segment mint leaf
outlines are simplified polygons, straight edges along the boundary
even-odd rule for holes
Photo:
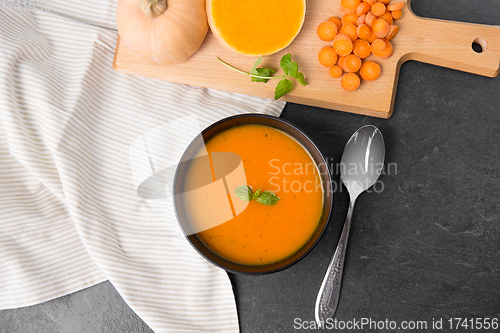
[[[298,72],[296,77],[295,77],[299,83],[303,85],[304,86],[308,85],[307,84],[305,80],[305,78],[303,74],[304,73]]]
[[[265,77],[270,77],[276,72],[272,69],[264,68],[254,68],[255,72],[252,72],[252,74]],[[252,76],[251,81],[254,82],[262,82],[266,83],[269,81],[268,79],[260,78]]]
[[[257,75],[258,75],[258,71],[256,69],[257,66],[262,62],[263,56],[260,56],[255,62],[250,73]]]
[[[298,64],[295,62],[291,62],[288,66],[286,70],[285,69],[285,74],[290,76],[294,78],[296,78],[298,71]]]
[[[242,185],[244,186],[239,186],[235,191],[235,195],[241,199],[242,200],[247,201],[251,201],[253,198],[253,193],[252,188],[246,185]]]
[[[275,100],[276,100],[280,98],[291,91],[293,88],[293,84],[291,80],[286,79],[282,79],[278,84],[275,91]]]
[[[289,75],[287,73],[288,66],[290,65],[291,61],[291,54],[289,53],[282,57],[280,61],[280,65],[283,69],[285,71],[285,75]]]
[[[281,62],[280,60],[280,65],[283,69],[284,70],[284,74],[290,76],[294,78],[296,78],[298,70],[298,65],[296,62],[292,62],[291,59],[291,54],[289,53],[282,57]]]
[[[261,189],[257,190],[254,194],[251,187],[247,185],[243,185],[238,187],[235,191],[235,195],[239,197],[242,200],[246,201],[250,201],[255,200],[262,204],[269,205],[273,205],[277,203],[280,199],[277,195],[269,191],[265,191],[261,193]]]
[[[256,200],[260,203],[266,205],[275,205],[280,199],[277,195],[271,192],[267,191],[265,191],[258,196]]]

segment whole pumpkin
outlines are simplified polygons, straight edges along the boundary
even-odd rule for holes
[[[191,56],[200,47],[207,33],[208,25],[206,13],[205,0],[119,0],[117,5],[116,16],[117,27],[121,40],[136,53],[141,56],[163,65],[179,63]]]

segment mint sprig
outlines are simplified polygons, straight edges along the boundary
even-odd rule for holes
[[[265,191],[261,193],[261,189],[257,190],[254,194],[251,187],[247,185],[243,185],[238,187],[235,191],[235,195],[242,200],[247,201],[255,200],[260,203],[266,205],[274,205],[281,199],[274,193],[269,191]]]
[[[268,68],[262,68],[256,67],[261,64],[263,58],[262,56],[257,59],[249,73],[242,71],[228,64],[219,58],[217,58],[222,64],[242,74],[251,76],[251,82],[260,82],[267,83],[271,79],[281,79],[281,80],[276,87],[275,92],[275,101],[291,91],[293,88],[293,83],[290,78],[296,79],[301,85],[306,86],[307,84],[305,80],[304,74],[298,71],[299,67],[297,63],[291,61],[291,55],[289,52],[281,58],[280,65],[284,72],[284,75],[280,76],[273,76],[275,70]]]

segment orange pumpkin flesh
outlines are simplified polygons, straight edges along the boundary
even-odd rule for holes
[[[211,30],[220,43],[235,52],[250,56],[270,55],[279,51],[289,45],[298,34],[304,21],[306,7],[305,0],[220,0],[207,0],[207,16]]]

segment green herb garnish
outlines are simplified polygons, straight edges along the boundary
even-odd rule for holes
[[[257,190],[254,194],[253,193],[252,200],[254,199],[257,199],[260,195],[261,189]],[[250,187],[250,191],[252,190]]]
[[[282,79],[278,84],[275,91],[275,100],[279,99],[279,98],[288,93],[293,89],[293,85],[292,81],[287,79]]]
[[[260,203],[266,205],[274,205],[281,199],[277,195],[269,191],[265,191],[261,193],[261,188],[254,193],[251,187],[246,185],[238,187],[235,191],[235,195],[242,200],[247,201],[255,200]]]
[[[273,193],[268,191],[265,191],[261,193],[256,199],[259,203],[266,205],[273,205],[277,203],[280,199],[277,195]]]
[[[222,64],[242,74],[251,76],[251,81],[256,82],[262,82],[267,83],[271,79],[281,79],[281,80],[276,87],[275,94],[275,101],[291,91],[293,88],[293,82],[288,78],[294,78],[305,87],[307,85],[303,73],[299,72],[297,63],[291,61],[291,55],[289,52],[280,59],[280,65],[284,72],[284,75],[280,76],[272,76],[275,72],[275,70],[268,68],[260,68],[256,67],[262,62],[263,56],[259,57],[255,62],[250,72],[244,72],[228,64],[219,58],[217,58]]]
[[[274,70],[266,68],[256,68],[252,73],[256,75],[251,77],[251,81],[256,82],[262,82],[266,83],[270,80],[269,79],[275,72]],[[265,78],[262,77],[267,77],[267,79]]]
[[[254,195],[252,189],[248,186],[240,186],[236,189],[235,194],[237,196],[242,200],[246,201],[250,201],[254,199],[253,197]]]

